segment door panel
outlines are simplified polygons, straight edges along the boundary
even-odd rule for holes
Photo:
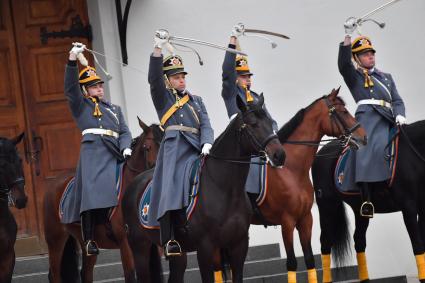
[[[68,54],[72,42],[79,41],[88,44],[87,40],[80,38],[49,38],[46,45],[41,42],[40,35],[42,29],[49,32],[66,30],[70,28],[73,16],[79,15],[84,25],[88,23],[87,10],[85,0],[10,0],[0,2],[0,77],[3,81],[0,85],[0,135],[12,136],[25,130],[25,144],[20,145],[21,156],[26,151],[29,163],[25,163],[26,191],[29,198],[27,209],[19,210],[12,210],[18,221],[19,231],[18,237],[22,239],[21,243],[29,243],[24,249],[26,254],[39,253],[44,246],[43,224],[42,213],[44,192],[48,186],[54,186],[61,182],[61,176],[74,172],[77,164],[81,135],[73,120],[63,93],[64,67],[67,62]]]

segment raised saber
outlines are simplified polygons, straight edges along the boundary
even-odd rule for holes
[[[270,35],[286,39],[290,39],[291,38],[287,36],[279,33],[264,30],[254,29],[246,29],[245,27],[244,32],[249,33],[256,33],[261,34]]]
[[[247,54],[241,51],[238,51],[238,50],[225,47],[212,43],[200,40],[188,38],[173,36],[170,35],[169,38],[170,41],[181,41],[195,44],[202,45],[210,47],[227,51],[232,53],[239,54],[245,56],[247,56]]]
[[[402,0],[393,0],[391,1],[390,1],[369,12],[361,17],[357,19],[357,23],[360,24],[365,21],[372,15],[378,12],[395,3],[400,1]]]

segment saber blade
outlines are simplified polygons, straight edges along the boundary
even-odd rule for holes
[[[358,23],[360,23],[364,21],[364,20],[368,18],[372,15],[378,12],[395,3],[400,1],[402,0],[394,0],[390,1],[369,12],[358,19]]]
[[[181,41],[195,44],[207,46],[214,48],[224,50],[233,53],[242,55],[247,56],[247,54],[241,51],[225,47],[212,43],[195,39],[179,37],[175,36],[171,36],[168,38],[172,41]]]
[[[275,36],[286,39],[290,39],[291,38],[287,36],[282,34],[269,31],[254,29],[245,29],[244,31],[248,33],[256,33],[270,35]]]

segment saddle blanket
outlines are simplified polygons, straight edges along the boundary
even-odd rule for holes
[[[342,152],[337,161],[334,173],[334,183],[336,187],[341,193],[348,194],[358,194],[360,193],[358,189],[355,188],[358,186],[353,186],[354,189],[350,190],[343,190],[342,185],[344,181],[344,171],[346,168],[346,164],[348,157],[352,152],[348,146]],[[398,156],[398,146],[399,140],[398,129],[399,128],[395,127],[390,130],[388,148],[389,146],[388,164],[391,173],[391,177],[388,181],[390,187],[391,187],[395,174]]]
[[[268,169],[267,165],[251,164],[245,186],[245,192],[256,195],[256,203],[258,206],[262,204],[267,194],[267,173]],[[253,159],[250,161],[258,161]]]
[[[206,158],[198,158],[194,160],[187,178],[190,178],[189,187],[183,189],[189,191],[189,204],[186,208],[186,214],[187,220],[189,220],[196,206],[198,199],[201,172],[205,159]],[[149,215],[150,212],[149,207],[151,203],[152,180],[147,185],[145,190],[139,202],[138,215],[140,224],[144,227],[148,229],[159,229],[159,223],[156,215]]]
[[[62,194],[58,209],[59,217],[61,219],[65,216],[67,215],[68,211],[69,204],[68,202],[70,198],[67,196],[69,196],[69,192],[71,192],[74,187],[75,179],[75,177],[72,177],[68,183],[66,184],[64,192]],[[117,164],[116,171],[116,191],[118,202],[121,198],[122,180],[124,166],[124,163],[119,163],[121,164]],[[115,206],[113,209],[109,211],[109,219],[112,217],[115,211]]]

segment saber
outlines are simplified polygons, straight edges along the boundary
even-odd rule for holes
[[[169,36],[169,40],[172,41],[181,41],[195,44],[202,45],[210,47],[227,51],[232,53],[239,54],[245,56],[247,56],[247,54],[241,51],[225,47],[212,43],[200,40],[188,38],[173,36]]]
[[[369,17],[371,16],[378,12],[395,3],[402,0],[393,0],[386,3],[367,13],[361,17],[360,18],[350,17],[345,21],[344,26],[346,28],[357,28],[357,29],[365,22],[370,21],[376,24],[382,29],[385,27],[385,23],[381,23]]]
[[[357,23],[360,24],[364,22],[372,15],[378,12],[395,3],[400,1],[402,0],[393,0],[391,1],[390,1],[369,12],[361,17],[357,20]]]
[[[287,36],[279,33],[264,30],[254,29],[244,29],[244,32],[247,33],[254,33],[270,35],[286,39],[290,39],[291,38]]]

